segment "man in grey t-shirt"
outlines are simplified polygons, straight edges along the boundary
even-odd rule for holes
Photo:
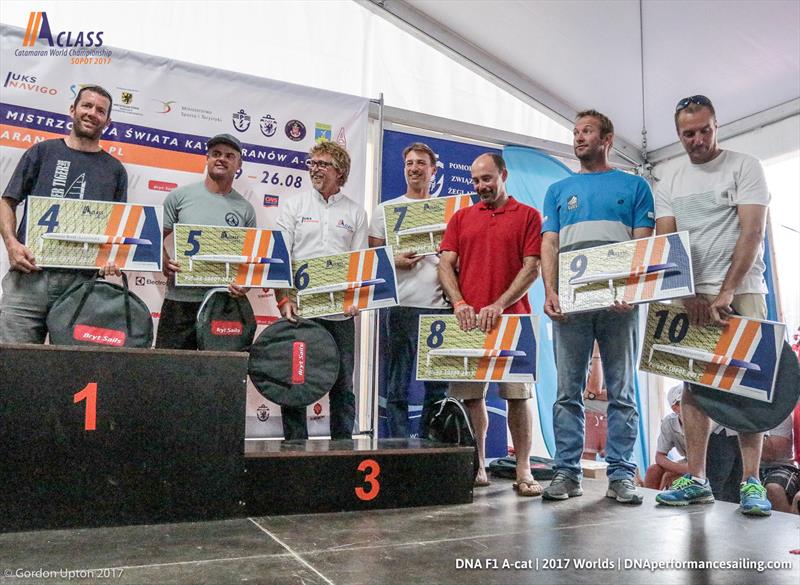
[[[127,202],[127,174],[121,163],[101,148],[100,139],[104,130],[111,123],[112,98],[101,86],[86,86],[80,90],[69,110],[72,126],[67,137],[39,142],[25,152],[13,173],[0,201],[0,231],[8,253],[10,269],[3,279],[0,307],[0,342],[44,344],[47,334],[46,318],[53,304],[67,289],[92,277],[93,271],[73,269],[43,268],[37,265],[35,255],[26,245],[24,235],[27,204],[18,231],[16,208],[30,196]],[[120,274],[119,269],[112,262],[100,269],[100,273]]]
[[[167,197],[164,204],[164,241],[171,234],[176,223],[201,225],[241,227],[256,227],[255,209],[232,186],[236,173],[241,167],[241,142],[230,134],[220,134],[210,139],[207,144],[207,174],[204,181],[175,189]],[[195,322],[199,308],[208,289],[200,287],[176,287],[174,274],[182,269],[178,259],[170,257],[165,244],[163,273],[168,277],[167,288],[159,322],[156,343],[156,348],[183,349],[197,349]],[[243,297],[247,290],[232,283],[227,286],[231,296]]]

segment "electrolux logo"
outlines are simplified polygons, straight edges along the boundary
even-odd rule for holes
[[[64,31],[53,33],[46,12],[31,12],[29,18],[23,43],[23,47],[35,47],[37,41],[42,40],[46,41],[48,46],[64,48],[75,47],[102,47],[104,31]]]

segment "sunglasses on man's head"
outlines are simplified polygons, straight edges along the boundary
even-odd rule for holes
[[[694,104],[702,106],[711,106],[711,100],[705,96],[701,95],[696,95],[688,97],[681,99],[676,106],[675,112],[677,113],[688,107],[690,104]]]

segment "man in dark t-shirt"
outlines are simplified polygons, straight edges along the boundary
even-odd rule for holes
[[[73,123],[68,137],[39,142],[24,153],[0,199],[0,232],[8,253],[10,269],[3,279],[0,301],[0,343],[44,343],[47,334],[46,319],[51,306],[70,286],[91,278],[92,272],[79,270],[43,269],[36,264],[36,259],[24,240],[25,213],[17,230],[16,207],[30,196],[127,202],[127,174],[121,163],[100,148],[100,140],[103,130],[109,125],[112,99],[106,90],[98,86],[86,86],[81,89],[69,111]],[[112,263],[100,269],[101,274],[110,273],[119,274],[119,269]]]

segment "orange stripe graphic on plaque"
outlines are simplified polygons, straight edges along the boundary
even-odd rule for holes
[[[116,236],[125,209],[125,205],[115,205],[112,209],[104,234],[105,236]],[[94,264],[99,267],[104,266],[108,261],[112,247],[111,244],[102,244]]]
[[[508,317],[506,326],[499,349],[511,349],[519,324],[519,317]],[[511,358],[505,357],[507,358],[496,358],[494,367],[493,367],[491,379],[496,381],[502,379],[502,376]]]
[[[633,257],[631,263],[631,270],[634,270],[642,266],[644,262],[644,258],[648,244],[648,240],[644,239],[637,242]],[[624,292],[624,300],[627,302],[634,300],[638,288],[639,278],[638,276],[630,276],[626,282]]]
[[[269,253],[269,248],[272,235],[270,231],[265,230],[261,232],[258,246],[255,255],[259,257],[267,257]],[[265,264],[254,264],[252,275],[249,284],[257,286],[263,281],[265,271],[268,269],[269,265]],[[254,231],[259,231],[254,228],[250,228]]]
[[[725,355],[738,330],[741,321],[737,319],[732,319],[728,326],[723,331],[713,351],[714,354]],[[711,385],[718,374],[721,366],[714,364],[708,364],[705,369],[704,373],[699,383],[705,385]]]
[[[750,321],[745,326],[744,332],[742,334],[739,341],[736,346],[731,357],[735,359],[744,360],[752,343],[760,329],[760,322]],[[726,368],[719,386],[724,389],[730,389],[740,370],[740,369],[731,365]]]
[[[656,283],[661,273],[657,272],[655,273],[647,274],[645,277],[645,284],[643,293],[640,300],[649,300],[654,296]],[[660,264],[662,255],[664,250],[667,238],[665,236],[654,239],[652,251],[650,257],[649,264]]]
[[[376,254],[374,250],[367,250],[364,254],[360,281],[372,279],[373,275],[373,267],[375,263]],[[372,287],[357,289],[358,293],[358,305],[359,309],[363,309],[367,307],[372,291]]]
[[[361,253],[354,253],[350,254],[347,277],[347,282],[353,282],[357,280],[359,272],[359,267],[362,255]],[[354,304],[355,289],[350,289],[345,292],[343,300],[343,310],[346,310]]]
[[[246,229],[245,238],[242,248],[241,254],[244,256],[252,256],[255,243],[257,229]],[[246,264],[239,264],[238,267],[236,276],[234,281],[237,285],[242,286],[246,284],[250,265]]]
[[[139,223],[143,213],[143,206],[136,205],[130,208],[127,220],[122,235],[124,237],[135,237]],[[117,247],[115,262],[120,268],[126,266],[127,259],[133,246],[127,245]]]
[[[457,205],[459,197],[453,197],[446,200],[445,211],[445,224],[449,221],[458,209]]]
[[[483,344],[483,349],[494,349],[500,332],[500,326],[498,323],[492,331],[487,335]],[[491,358],[484,357],[479,360],[478,367],[475,378],[477,380],[484,380],[487,375],[488,368],[491,362]]]

